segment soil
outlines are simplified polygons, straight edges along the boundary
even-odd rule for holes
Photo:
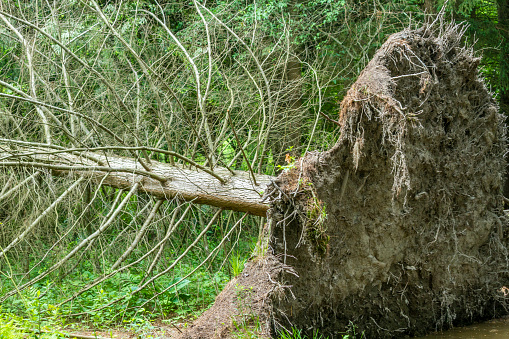
[[[505,315],[509,296],[503,288],[509,280],[507,245],[509,238],[508,222],[503,210],[502,189],[506,143],[503,119],[477,68],[480,59],[461,42],[465,26],[441,23],[441,15],[436,21],[417,30],[407,30],[390,36],[361,74],[342,102],[339,120],[342,136],[330,151],[309,153],[296,162],[294,168],[283,173],[266,191],[272,204],[268,214],[271,247],[274,252],[264,264],[252,263],[238,279],[230,283],[217,299],[216,304],[199,319],[186,334],[185,338],[226,338],[232,335],[236,317],[243,313],[239,307],[238,285],[253,291],[251,297],[241,298],[261,321],[262,336],[294,326],[309,334],[318,329],[324,335],[338,337],[352,323],[369,338],[389,338],[419,335]],[[288,274],[287,265],[292,266],[297,274]],[[290,290],[280,286],[292,286]]]
[[[273,246],[276,252],[289,254],[286,263],[294,267],[300,278],[285,275],[283,283],[291,285],[296,299],[288,298],[274,303],[275,319],[288,319],[285,325],[306,329],[320,329],[325,335],[339,335],[352,322],[370,338],[395,337],[420,334],[506,314],[506,297],[500,290],[507,282],[507,251],[508,229],[502,206],[502,177],[506,147],[503,119],[477,68],[480,59],[460,43],[464,26],[434,24],[412,31],[405,31],[392,35],[376,54],[343,100],[340,113],[341,137],[331,151],[308,153],[292,171],[286,173],[275,182],[286,194],[273,200],[273,217],[280,226],[274,229]],[[304,199],[296,193],[295,186],[304,179],[313,185],[313,198],[326,208],[326,219],[320,227],[321,244],[309,236],[309,226],[317,223],[309,215],[309,194],[303,191]],[[289,222],[288,215],[296,216]]]
[[[212,307],[206,311],[191,325],[185,331],[179,338],[184,339],[199,339],[234,338],[241,334],[249,334],[262,339],[271,337],[272,311],[272,298],[283,293],[286,287],[277,282],[278,276],[285,270],[292,272],[291,268],[284,266],[274,255],[265,255],[247,263],[242,273],[228,283],[216,299]]]

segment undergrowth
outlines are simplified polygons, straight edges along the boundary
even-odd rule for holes
[[[59,306],[67,297],[79,291],[81,286],[102,276],[93,262],[87,260],[80,263],[78,267],[69,274],[64,276],[57,274],[42,280],[4,301],[0,309],[0,338],[21,338],[36,334],[36,338],[55,338],[66,337],[58,330],[67,327],[103,329],[118,327],[136,331],[150,326],[153,321],[160,320],[164,323],[185,323],[193,320],[209,307],[227,282],[242,271],[243,267],[254,247],[254,238],[247,238],[224,248],[213,263],[204,265],[188,278],[181,280],[203,261],[203,255],[198,251],[189,255],[188,260],[177,265],[173,271],[161,277],[148,286],[134,294],[129,295],[143,283],[144,273],[135,269],[127,270],[112,277],[76,297],[72,301]],[[20,286],[21,268],[13,264],[0,274],[0,296]],[[123,296],[127,296],[124,302],[119,302],[102,309],[95,310]],[[152,301],[151,297],[178,282],[178,284]],[[209,239],[211,246],[215,239]]]
[[[65,332],[60,330],[60,321],[53,318],[42,319],[32,313],[30,317],[25,318],[6,312],[0,307],[0,338],[5,339],[33,338],[36,339],[61,339],[70,337]]]

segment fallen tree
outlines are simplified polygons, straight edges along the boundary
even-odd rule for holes
[[[97,152],[92,152],[88,149],[62,149],[41,144],[38,148],[18,147],[27,144],[13,140],[0,140],[0,149],[9,149],[8,153],[0,153],[0,167],[20,167],[51,170],[55,175],[81,177],[90,180],[94,183],[121,189],[131,189],[135,183],[140,183],[139,190],[149,194],[158,199],[170,200],[176,197],[182,200],[219,207],[225,209],[246,212],[254,215],[265,216],[268,206],[261,198],[272,177],[265,175],[252,174],[239,171],[229,171],[224,168],[217,167],[212,170],[198,164],[189,159],[184,159],[196,169],[191,169],[179,164],[172,165],[152,160],[146,170],[140,163],[140,159],[101,154]],[[127,149],[124,147],[106,147],[102,150]],[[163,150],[147,149],[156,152],[166,152]],[[127,148],[131,150],[139,150],[144,148]],[[8,193],[1,198],[7,198]]]
[[[196,55],[205,57],[199,64],[163,22],[157,21],[168,33],[191,73],[166,73],[163,80],[153,68],[167,55],[166,49],[149,66],[127,40],[112,26],[97,4],[92,11],[101,17],[110,33],[130,52],[123,70],[131,70],[133,80],[117,81],[115,72],[106,77],[68,47],[68,41],[55,38],[44,29],[16,15],[0,12],[0,18],[22,45],[27,76],[23,87],[1,81],[9,93],[0,93],[5,105],[0,161],[5,184],[0,193],[2,200],[27,189],[26,184],[38,188],[24,207],[22,199],[7,204],[15,216],[6,216],[11,228],[2,234],[2,260],[31,252],[30,235],[38,241],[37,226],[61,204],[68,202],[66,223],[55,220],[60,229],[46,221],[44,239],[52,239],[51,248],[41,247],[42,259],[26,269],[27,280],[1,296],[1,302],[54,273],[73,271],[123,212],[133,221],[119,221],[118,234],[101,253],[115,252],[108,266],[96,268],[99,274],[59,304],[65,304],[118,273],[135,267],[145,275],[135,288],[100,308],[130,297],[173,269],[219,221],[224,208],[269,217],[257,250],[261,253],[236,280],[229,283],[214,305],[183,336],[192,338],[231,337],[238,331],[251,330],[266,337],[295,326],[310,332],[316,329],[332,335],[342,332],[351,321],[369,336],[384,337],[411,335],[496,316],[505,312],[504,284],[507,280],[507,224],[503,213],[501,189],[505,133],[494,101],[477,71],[478,60],[470,49],[460,46],[463,26],[428,25],[417,31],[408,30],[389,37],[343,100],[339,123],[342,132],[335,146],[327,152],[313,152],[286,166],[285,172],[271,184],[272,177],[255,175],[253,168],[261,172],[274,135],[278,136],[276,95],[259,60],[267,60],[265,54],[257,54],[212,13],[206,12],[245,48],[253,65],[241,67],[253,83],[251,92],[228,85],[238,71],[233,68],[213,82],[213,57],[207,40],[207,53],[196,48]],[[194,218],[190,223],[201,223],[197,236],[169,260],[172,264],[156,268],[173,233],[196,207],[181,200],[220,207],[197,215],[209,218],[208,222]],[[53,69],[45,70],[46,61],[33,64],[34,49],[27,43],[34,30],[34,46],[47,46],[49,57],[58,57],[67,99],[52,90]],[[213,258],[245,216],[239,218],[193,272]],[[215,102],[231,102],[218,113],[207,107],[210,85],[221,94]],[[196,103],[189,104],[189,91],[178,92],[186,78],[195,80]],[[136,252],[151,226],[158,224],[162,230],[146,247]],[[184,275],[142,303],[140,307],[184,281]],[[225,161],[250,170],[245,173],[218,168]],[[86,220],[95,200],[100,200],[97,220]],[[197,2],[193,2],[207,32],[209,26]],[[9,20],[31,27],[23,35]],[[155,154],[167,156],[167,164],[150,159]],[[156,199],[137,199],[138,193],[143,191]],[[237,132],[249,129],[244,145]],[[140,95],[144,85],[152,91],[146,99]],[[37,78],[36,68],[47,72],[47,78]],[[232,156],[220,158],[227,143]],[[102,84],[89,87],[88,76]],[[260,104],[248,112],[254,96]],[[260,136],[251,139],[251,123]],[[252,159],[245,153],[254,142]],[[46,182],[37,186],[37,179],[44,174]],[[50,266],[43,261],[57,253]],[[103,193],[103,185],[117,189]],[[33,278],[30,272],[45,265]],[[31,210],[27,219],[23,207]],[[72,316],[95,311],[88,309]],[[83,99],[93,92],[93,100]],[[241,118],[232,119],[234,110]]]
[[[252,322],[251,330],[267,336],[267,330],[284,331],[296,327],[310,334],[318,328],[323,334],[336,336],[353,323],[370,338],[417,335],[507,314],[506,285],[508,281],[507,221],[503,212],[502,177],[506,147],[503,119],[477,68],[480,59],[475,57],[471,48],[460,46],[465,26],[431,24],[416,30],[408,30],[392,35],[376,54],[343,100],[339,121],[342,136],[330,151],[308,153],[280,176],[269,188],[271,207],[269,211],[269,262],[276,255],[272,270],[254,263],[218,296],[218,302],[182,336],[186,338],[232,338],[238,327],[234,309],[239,307],[238,290],[253,290],[254,307],[250,316],[260,322]],[[267,271],[258,283],[246,279],[259,271]],[[280,265],[292,266],[295,274],[288,274]],[[286,290],[284,297],[274,291]],[[240,304],[244,305],[249,299],[243,298]]]

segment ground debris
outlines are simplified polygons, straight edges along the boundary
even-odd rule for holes
[[[283,294],[285,287],[278,283],[280,274],[285,270],[292,271],[290,267],[285,267],[279,259],[269,254],[258,258],[247,263],[243,272],[237,277],[231,280],[217,297],[211,308],[203,313],[195,322],[190,325],[179,338],[184,339],[205,339],[234,338],[241,334],[256,335],[257,338],[271,338],[272,308],[272,299]]]

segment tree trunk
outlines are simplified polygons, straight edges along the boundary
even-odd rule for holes
[[[509,0],[498,0],[498,28],[500,33],[503,38],[500,48],[499,73],[499,100],[502,113],[506,115],[506,122],[509,114]],[[504,196],[509,198],[509,163],[506,169],[504,191]]]
[[[246,212],[254,215],[265,216],[269,207],[267,203],[262,202],[262,197],[272,177],[264,175],[255,175],[257,186],[253,183],[251,175],[244,172],[236,171],[235,175],[223,168],[216,167],[213,173],[219,178],[200,170],[191,170],[179,165],[172,166],[168,164],[152,161],[150,172],[144,171],[143,167],[135,159],[116,156],[105,156],[101,154],[89,152],[85,153],[86,157],[69,153],[45,154],[37,149],[25,148],[17,151],[30,156],[30,161],[6,161],[0,162],[0,166],[46,168],[52,170],[55,175],[61,176],[70,174],[74,176],[90,178],[93,182],[116,188],[130,189],[136,182],[140,182],[140,190],[161,199],[172,199],[176,197],[186,201],[192,201],[198,204],[205,204],[232,210]],[[0,153],[0,157],[4,158],[10,155]],[[7,149],[7,145],[2,148]]]
[[[434,0],[424,0],[423,7],[423,8],[427,14],[431,14],[436,12],[436,5]]]
[[[284,95],[285,99],[281,101],[280,111],[285,113],[280,113],[286,121],[283,125],[284,131],[278,131],[278,135],[275,137],[276,161],[276,165],[282,166],[287,165],[286,161],[286,154],[290,154],[293,158],[301,154],[301,139],[303,131],[304,118],[302,97],[303,95],[303,89],[302,64],[298,57],[302,52],[303,46],[298,46],[294,40],[295,36],[291,35],[288,47],[288,58],[284,66],[284,74],[283,78],[284,84]],[[292,0],[288,5],[288,13],[290,18],[290,22],[299,20],[300,11],[297,7],[303,4],[301,0]]]
[[[509,0],[498,0],[498,27],[503,39],[500,48],[500,59],[499,63],[500,71],[500,103],[502,111],[507,115],[509,112]]]
[[[302,66],[300,61],[296,57],[291,56],[286,64],[286,71],[285,78],[287,91],[286,89],[287,100],[283,101],[285,105],[280,109],[288,111],[286,113],[291,120],[286,122],[283,133],[279,133],[279,136],[276,140],[277,157],[276,164],[282,166],[288,164],[285,162],[286,154],[290,154],[294,157],[300,154],[301,139],[304,116],[301,111],[302,109]],[[287,151],[288,149],[292,149],[292,151]]]
[[[271,307],[257,314],[258,319],[272,319],[273,331],[297,327],[309,333],[319,328],[322,334],[337,337],[352,323],[369,338],[402,337],[465,324],[507,314],[507,297],[503,292],[508,281],[507,222],[502,209],[502,177],[506,147],[502,117],[477,70],[479,59],[461,45],[462,26],[429,26],[392,35],[377,53],[343,100],[340,117],[341,137],[330,151],[309,153],[292,169],[283,173],[268,189],[272,198],[269,214],[271,248],[281,263],[272,264],[277,275],[265,274],[264,284],[270,289],[266,298]],[[231,322],[236,289],[250,289],[240,281],[236,286],[229,285],[218,298],[221,302],[213,306],[183,337],[234,337],[236,330]],[[292,266],[297,274],[287,274],[280,264]],[[210,318],[210,314],[228,314],[227,318]],[[276,286],[285,291],[285,296],[272,292]],[[243,274],[253,275],[252,266]],[[264,294],[257,290],[256,297]]]

